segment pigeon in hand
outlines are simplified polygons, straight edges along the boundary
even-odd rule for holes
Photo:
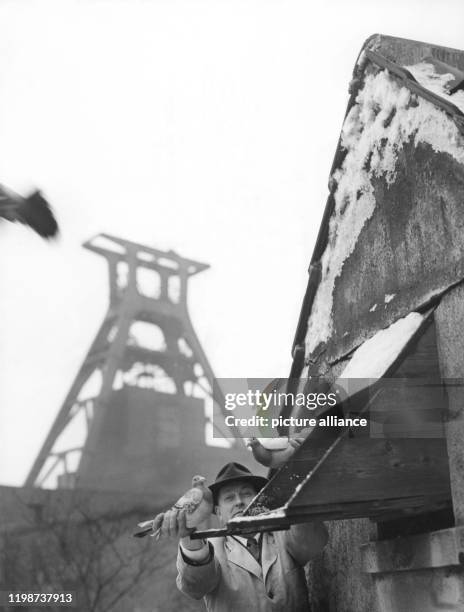
[[[192,487],[174,504],[173,509],[181,510],[187,508],[187,519],[186,524],[188,528],[196,527],[203,522],[209,517],[213,510],[213,495],[209,488],[205,484],[206,480],[203,476],[195,475],[192,480]]]
[[[186,508],[186,526],[191,529],[196,527],[207,519],[211,514],[213,510],[213,495],[209,488],[205,484],[206,480],[203,476],[195,475],[192,480],[192,488],[182,495],[172,507],[171,510],[176,511],[180,511]],[[142,522],[137,525],[142,529],[134,534],[137,537],[142,537],[149,534],[158,538],[161,528],[153,530],[154,518],[153,520]]]

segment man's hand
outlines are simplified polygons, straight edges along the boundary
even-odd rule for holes
[[[187,508],[179,509],[173,508],[165,512],[160,513],[152,520],[139,523],[138,526],[143,529],[151,526],[152,531],[151,535],[159,539],[163,537],[177,539],[189,536],[194,530],[194,528],[188,528],[186,524]]]
[[[162,538],[180,540],[182,546],[188,550],[196,550],[202,548],[204,544],[203,540],[190,540],[190,534],[194,532],[196,528],[188,528],[186,523],[187,519],[187,508],[179,509],[173,508],[163,513],[159,513],[152,521],[146,521],[137,525],[142,529],[151,526],[152,530],[151,536],[155,537],[157,540]]]

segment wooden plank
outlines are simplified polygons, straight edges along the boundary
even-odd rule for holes
[[[449,506],[449,501],[444,501],[440,498],[427,497],[421,497],[402,498],[394,500],[388,500],[361,502],[355,502],[348,504],[314,505],[299,508],[298,511],[283,510],[284,516],[277,518],[268,518],[265,514],[259,515],[243,523],[230,523],[221,529],[213,529],[195,532],[191,537],[195,539],[218,537],[223,537],[229,535],[244,535],[264,531],[287,530],[292,524],[303,523],[318,520],[343,520],[351,518],[370,517],[377,520],[383,519],[385,516],[412,517],[428,511],[441,509]],[[409,505],[405,510],[405,503]]]
[[[445,432],[444,423],[447,405],[447,400],[443,386],[439,381],[435,384],[425,380],[406,379],[396,380],[383,380],[384,391],[370,407],[369,416],[371,424],[370,431],[371,436],[399,437],[434,438],[445,438]]]
[[[403,358],[394,371],[392,375],[396,378],[408,378],[415,379],[420,378],[434,380],[441,380],[437,344],[435,319],[431,317],[428,325],[423,334],[419,337],[413,340],[406,350]]]
[[[447,433],[447,444],[449,456],[449,465],[453,496],[453,505],[456,524],[464,525],[464,450],[463,446],[464,432],[464,391],[463,387],[464,367],[464,337],[461,330],[462,322],[464,318],[464,285],[460,285],[444,297],[437,308],[436,315],[438,344],[442,374],[447,386],[447,392],[449,399],[449,411],[446,425]]]
[[[450,500],[441,495],[435,496],[420,496],[406,496],[393,499],[384,499],[380,500],[374,499],[359,501],[324,504],[314,504],[289,508],[286,511],[286,518],[293,522],[295,517],[305,516],[307,521],[316,520],[342,520],[354,518],[368,517],[377,520],[387,520],[386,517],[412,516],[449,507]]]
[[[291,500],[291,506],[306,505],[315,500],[319,503],[343,502],[404,497],[410,497],[416,495],[449,495],[448,459],[444,439],[422,439],[410,438],[388,439],[363,438],[343,440],[326,460],[324,464]]]
[[[288,462],[280,468],[246,510],[244,514],[253,514],[257,506],[263,506],[271,510],[279,508],[285,504],[294,492],[297,486],[305,479],[307,475],[317,464],[322,456],[338,437],[339,433],[335,428],[316,428],[308,437],[301,447],[297,449]],[[324,414],[342,414],[337,410],[331,409]]]
[[[405,571],[454,566],[461,566],[462,546],[464,539],[464,527],[456,527],[439,531],[406,537],[400,537],[393,540],[367,543],[360,547],[364,572],[375,574],[385,572]]]
[[[241,535],[252,534],[260,532],[277,531],[288,530],[294,522],[286,521],[284,519],[280,519],[272,521],[264,521],[256,517],[256,521],[250,521],[249,523],[242,525],[231,525],[218,529],[211,529],[195,532],[190,535],[191,539],[204,539],[218,537],[224,537],[228,535]]]

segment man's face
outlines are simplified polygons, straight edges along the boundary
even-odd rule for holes
[[[255,497],[256,493],[254,486],[245,481],[239,480],[229,485],[226,485],[219,490],[218,497],[218,505],[214,508],[220,522],[223,526],[232,518],[242,513],[245,508],[251,501]]]

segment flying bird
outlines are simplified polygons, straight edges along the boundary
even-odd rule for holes
[[[195,475],[192,480],[192,488],[182,495],[172,507],[171,510],[181,510],[186,509],[186,526],[193,529],[206,520],[211,514],[213,510],[213,495],[209,488],[205,484],[206,480],[203,476]],[[162,528],[153,529],[155,519],[142,522],[138,524],[140,530],[133,534],[136,537],[142,537],[149,535],[159,537]]]
[[[57,222],[50,206],[39,190],[35,190],[28,196],[24,198],[3,185],[0,185],[0,217],[11,222],[19,222],[26,225],[32,229],[43,238],[50,238],[56,235],[59,229]]]

